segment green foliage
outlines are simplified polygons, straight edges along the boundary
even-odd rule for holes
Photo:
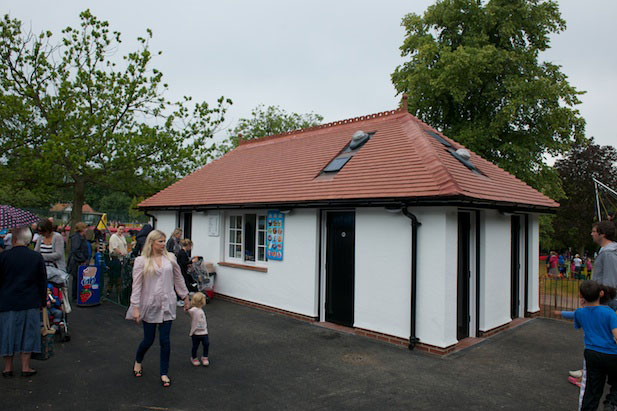
[[[149,218],[144,215],[146,214],[138,210],[138,205],[141,201],[145,200],[146,197],[133,197],[131,201],[131,203],[129,207],[129,218],[133,221],[147,222]]]
[[[548,215],[544,214],[539,216],[539,241],[540,251],[546,253],[552,250],[560,250],[566,248],[560,240],[555,237],[555,231],[553,225],[553,221],[556,215]]]
[[[582,93],[570,85],[558,65],[539,61],[538,54],[549,47],[549,35],[565,29],[565,21],[561,18],[556,0],[440,0],[426,10],[423,16],[408,13],[401,22],[407,33],[400,52],[410,60],[396,68],[391,77],[398,93],[408,93],[408,110],[419,118],[538,189],[557,199],[563,195],[555,171],[542,160],[546,154],[557,156],[567,151],[573,143],[583,141],[585,123],[575,108]]]
[[[585,249],[594,249],[595,247],[590,235],[592,225],[597,219],[595,211],[595,194],[593,178],[594,178],[613,188],[617,187],[617,150],[611,146],[598,146],[592,138],[588,144],[575,146],[564,158],[555,162],[555,168],[559,174],[566,198],[560,201],[560,207],[553,222],[555,236],[561,247],[573,247],[581,252]],[[603,215],[603,220],[608,216]],[[606,204],[609,209],[610,204]]]
[[[0,172],[9,179],[8,187],[25,187],[33,193],[51,197],[67,190],[74,204],[72,221],[79,220],[86,187],[98,187],[126,192],[128,197],[151,194],[205,163],[210,151],[206,143],[223,120],[223,115],[231,101],[222,97],[211,107],[207,102],[193,103],[189,97],[174,103],[165,99],[166,86],[162,73],[152,66],[153,55],[147,44],[153,33],[148,29],[146,36],[137,38],[137,49],[119,58],[115,54],[121,43],[121,33],[110,31],[108,22],[99,20],[87,10],[80,14],[81,24],[77,29],[68,27],[62,31],[62,38],[55,42],[51,32],[47,31],[37,35],[22,32],[22,23],[6,15],[0,22]]]
[[[102,197],[99,203],[95,209],[100,212],[127,212],[131,206],[132,198],[125,193],[121,192],[113,192],[108,195]]]
[[[267,136],[279,134],[286,132],[310,127],[318,125],[323,121],[323,116],[313,113],[300,114],[296,113],[288,113],[283,109],[278,106],[269,106],[259,105],[251,111],[251,118],[241,118],[236,126],[230,133],[229,137],[217,146],[218,154],[217,156],[221,156],[237,146],[241,136],[243,140],[252,140]]]

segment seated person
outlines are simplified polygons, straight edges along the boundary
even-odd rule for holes
[[[49,283],[47,293],[47,304],[46,302],[47,309],[52,318],[53,324],[59,324],[62,319],[61,301],[58,296],[54,296],[54,287]]]

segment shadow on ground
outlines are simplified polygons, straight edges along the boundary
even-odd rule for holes
[[[3,380],[0,389],[0,409],[127,410],[154,409],[160,410],[231,409],[333,409],[498,410],[576,410],[578,389],[566,381],[567,370],[580,368],[582,361],[582,333],[575,331],[570,323],[552,320],[537,319],[446,358],[441,358],[400,348],[362,337],[340,333],[286,317],[215,299],[207,308],[211,344],[210,367],[194,367],[190,362],[189,320],[180,310],[172,328],[171,387],[165,390],[159,385],[158,366],[158,341],[149,351],[144,362],[144,376],[139,379],[132,376],[132,365],[135,351],[142,334],[140,327],[124,319],[124,308],[108,303],[94,308],[76,308],[71,316],[72,342],[56,344],[54,357],[47,361],[34,361],[33,365],[40,373],[29,380],[19,377]]]

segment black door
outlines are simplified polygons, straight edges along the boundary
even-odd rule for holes
[[[355,214],[351,212],[328,212],[327,217],[326,269],[326,292],[325,317],[326,321],[348,326],[353,326],[354,314],[354,271],[355,249]]]
[[[191,239],[192,233],[192,212],[186,212],[184,213],[183,214],[183,237],[181,238]]]
[[[470,214],[466,212],[458,212],[458,235],[457,268],[457,339],[461,340],[469,336],[470,308],[469,310],[470,292]]]
[[[519,317],[520,293],[520,216],[512,216],[511,219],[511,318],[513,319]]]

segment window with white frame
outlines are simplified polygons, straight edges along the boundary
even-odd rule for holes
[[[228,256],[232,258],[242,258],[242,224],[243,216],[239,215],[233,215],[229,217],[229,251]]]
[[[228,216],[228,249],[227,256],[232,259],[236,259],[248,262],[263,262],[267,261],[266,246],[266,234],[267,230],[266,225],[266,216],[258,214],[244,214],[240,215],[237,214]]]
[[[266,224],[266,215],[257,215],[257,261],[267,261],[267,257],[266,250],[267,247],[266,238],[267,229]]]

